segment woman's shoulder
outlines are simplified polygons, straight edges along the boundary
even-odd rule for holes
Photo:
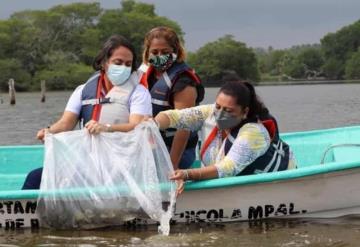
[[[134,90],[135,91],[145,93],[149,93],[149,91],[143,84],[140,84],[136,85],[136,86]]]
[[[139,84],[137,85],[136,85],[130,97],[130,100],[133,101],[149,101],[151,104],[151,96],[149,91],[144,85],[140,84]]]
[[[238,134],[238,138],[240,136],[245,137],[243,136],[254,137],[262,137],[266,139],[266,140],[270,140],[269,134],[266,128],[260,123],[245,123],[240,129]]]
[[[211,105],[201,105],[188,108],[186,108],[179,110],[177,109],[169,110],[169,112],[173,112],[175,114],[181,114],[185,116],[194,116],[199,117],[203,119],[206,119],[212,113],[214,108],[213,105],[209,104]]]
[[[73,95],[78,95],[79,97],[80,98],[81,98],[82,92],[85,86],[85,82],[84,84],[81,84],[77,86],[73,92]]]
[[[133,90],[132,97],[134,96],[137,97],[143,97],[147,96],[151,97],[149,90],[143,85],[142,84],[138,84],[138,86],[137,84]]]
[[[201,105],[193,107],[193,109],[195,109],[201,111],[202,113],[206,113],[207,115],[213,113],[214,109],[214,104],[208,104],[204,105]]]
[[[85,86],[85,83],[78,85],[75,89],[74,91],[82,91]]]

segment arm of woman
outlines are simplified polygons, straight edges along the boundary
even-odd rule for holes
[[[263,125],[254,123],[250,123],[243,126],[240,130],[232,146],[228,152],[220,161],[215,164],[216,168],[217,168],[219,177],[224,177],[235,176],[245,169],[249,165],[254,162],[257,158],[264,154],[268,150],[270,143],[270,137],[267,131]]]
[[[145,117],[145,115],[137,114],[130,114],[129,119],[129,123],[119,124],[117,124],[111,125],[111,131],[115,131],[126,132],[133,130]]]
[[[170,154],[171,160],[173,164],[175,170],[178,169],[178,163],[179,163],[186,146],[188,139],[190,135],[190,131],[182,129],[178,130],[177,130],[174,136],[173,141],[171,147]],[[196,105],[195,104],[195,103],[197,96],[196,88],[192,86],[188,86],[183,89],[183,90],[178,92],[174,94],[174,108],[177,109],[181,109],[188,108]]]
[[[139,123],[143,121],[143,119],[152,115],[151,95],[148,90],[141,85],[138,85],[131,96],[129,100],[129,109],[130,113],[128,123],[116,124],[102,124],[92,120],[88,122],[85,126],[91,134],[97,134],[101,132],[114,132],[112,131],[127,132],[133,130]]]
[[[216,164],[195,169],[176,170],[174,173],[169,179],[177,181],[177,194],[181,194],[184,189],[184,181],[189,180],[202,180],[230,176],[235,176],[239,173],[267,150],[270,144],[270,138],[265,128],[258,125],[249,124],[244,126],[244,129],[240,131],[233,145],[226,156]]]
[[[179,129],[184,129],[194,131],[199,131],[202,127],[204,122],[213,111],[214,105],[211,104],[207,105],[202,105],[184,109],[180,110],[176,109],[172,110],[169,110],[161,112],[154,118],[158,125],[160,129],[174,128]]]
[[[73,130],[76,125],[78,121],[78,115],[74,113],[69,111],[65,111],[60,119],[49,127],[50,128],[45,128],[38,131],[37,135],[37,139],[42,140],[42,142],[45,136],[45,132],[47,129],[50,133],[54,133],[52,134]]]
[[[184,181],[189,180],[197,180],[217,178],[218,177],[218,173],[217,168],[213,165],[210,166],[193,169],[183,169],[176,170],[172,176],[170,176],[170,180],[172,180],[176,181],[177,185],[176,195],[178,196],[179,195],[183,192],[184,188]]]
[[[130,114],[128,123],[118,124],[102,124],[96,121],[92,120],[89,121],[85,126],[88,130],[90,134],[98,134],[101,132],[113,132],[117,131],[122,132],[128,132],[134,129],[145,117],[144,115],[136,114]]]
[[[45,131],[47,130],[51,133],[59,133],[64,131],[68,131],[73,130],[78,121],[78,117],[80,113],[81,109],[81,96],[84,85],[84,83],[76,88],[70,97],[68,101],[64,112],[62,116],[57,122],[53,124],[48,128],[44,128],[38,131],[37,135],[37,139],[43,141],[45,135]]]

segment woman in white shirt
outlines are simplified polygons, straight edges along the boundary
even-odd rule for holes
[[[97,134],[101,132],[111,132],[116,131],[127,132],[131,130],[146,117],[152,115],[151,97],[149,92],[144,86],[139,83],[140,79],[136,70],[136,56],[134,47],[124,37],[117,35],[112,35],[105,43],[95,59],[93,67],[96,71],[87,82],[77,87],[71,96],[61,118],[49,127],[38,131],[37,136],[38,140],[44,140],[45,132],[56,133],[73,130],[78,122],[88,130],[90,134]],[[30,172],[24,184],[23,189],[38,189],[41,181],[42,167]]]

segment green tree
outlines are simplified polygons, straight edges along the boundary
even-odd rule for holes
[[[10,55],[11,45],[12,45],[11,34],[10,26],[9,21],[1,21],[0,19],[0,59],[3,58],[5,58]]]
[[[16,59],[4,59],[0,60],[0,90],[4,91],[8,90],[8,82],[10,78],[13,78],[15,81],[16,90],[20,91],[24,91],[28,90],[30,86],[31,76],[23,69],[20,61]]]
[[[74,4],[57,6],[47,11],[24,11],[13,14],[10,19],[11,33],[11,38],[14,44],[12,48],[14,56],[21,60],[25,69],[34,77],[36,72],[47,68],[51,65],[44,59],[50,54],[56,51],[62,51],[71,53],[80,60],[82,55],[81,39],[82,35],[87,29],[95,26],[97,18],[101,12],[99,3],[92,3],[88,4],[82,3],[76,3]]]
[[[189,54],[188,62],[192,65],[203,80],[209,84],[217,84],[227,72],[225,71],[234,71],[243,79],[258,81],[260,77],[259,75],[258,66],[255,54],[252,49],[246,47],[244,43],[236,41],[231,35],[227,35],[213,42],[208,43],[202,47],[195,53]]]
[[[144,36],[152,27],[163,25],[172,27],[182,37],[183,33],[179,25],[175,22],[164,17],[157,16],[155,12],[155,5],[142,3],[131,0],[123,0],[118,9],[106,10],[100,9],[100,3],[77,3],[56,6],[45,11],[29,10],[14,13],[8,20],[0,21],[0,61],[13,61],[5,67],[22,71],[25,77],[30,76],[30,79],[23,80],[26,89],[38,89],[41,78],[47,80],[49,89],[70,89],[86,79],[93,72],[90,66],[105,40],[113,34],[121,34],[128,38],[134,45],[138,54],[138,60],[140,64]]]
[[[322,68],[323,68],[324,72],[325,73],[327,78],[332,79],[341,79],[345,69],[342,61],[335,58],[330,58],[326,60]]]
[[[321,72],[321,68],[324,62],[321,51],[319,48],[310,47],[306,47],[299,51],[293,58],[286,64],[285,68],[286,74],[294,78],[300,78],[298,79],[307,78],[316,78]]]
[[[50,90],[67,90],[72,89],[81,84],[86,82],[89,77],[93,71],[91,67],[83,64],[77,63],[68,63],[66,64],[60,64],[56,70],[49,69],[45,69],[38,72],[35,77],[36,81],[46,80],[47,84],[47,88]],[[39,84],[36,84],[35,89],[39,89]]]
[[[324,36],[321,40],[322,50],[326,61],[324,65],[324,71],[329,78],[338,79],[344,78],[345,70],[345,64],[347,60],[351,58],[353,53],[357,51],[360,45],[360,20],[352,24],[344,27],[335,33],[330,33]],[[331,70],[335,68],[335,71]]]
[[[144,39],[146,33],[153,28],[159,26],[167,26],[173,28],[182,39],[183,33],[180,26],[176,22],[164,17],[160,17],[156,15],[154,5],[136,2],[132,0],[127,0],[122,2],[122,9],[114,9],[106,11],[101,17],[97,26],[98,30],[100,30],[100,36],[99,36],[101,43],[113,34],[119,34],[129,39],[134,46],[138,57],[137,61],[141,64],[141,57]]]
[[[360,79],[360,49],[358,49],[358,50],[355,54],[354,52],[351,58],[347,60],[345,67],[345,78],[348,79]]]

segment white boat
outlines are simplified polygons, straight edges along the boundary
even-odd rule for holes
[[[360,126],[282,134],[281,138],[289,144],[294,152],[297,161],[298,169],[271,173],[208,180],[197,182],[188,182],[184,193],[177,198],[175,214],[172,221],[178,223],[198,223],[202,222],[215,223],[255,220],[270,218],[304,218],[308,217],[325,218],[356,214],[360,214]],[[37,228],[41,226],[36,208],[39,191],[33,190],[20,190],[27,173],[33,169],[41,166],[43,159],[43,146],[2,146],[0,150],[0,228],[13,229],[26,227]],[[155,222],[145,218],[133,220],[130,224],[150,224]]]

